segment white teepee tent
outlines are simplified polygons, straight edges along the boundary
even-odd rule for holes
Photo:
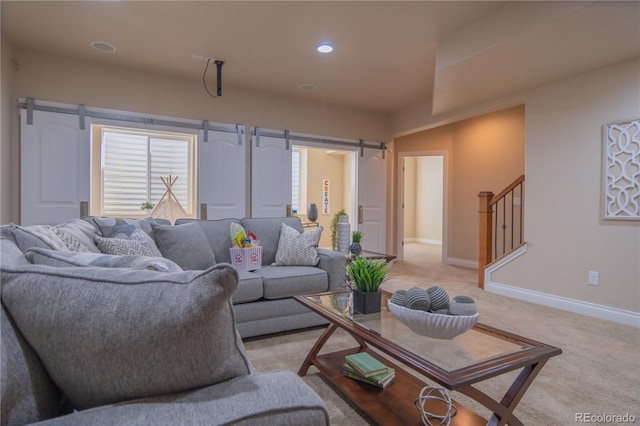
[[[171,175],[167,178],[160,177],[167,189],[152,211],[150,216],[154,218],[161,218],[170,220],[172,224],[179,218],[186,218],[187,214],[173,193],[171,188],[178,178],[178,175],[173,179]]]

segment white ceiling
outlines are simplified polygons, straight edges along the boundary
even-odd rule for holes
[[[25,49],[201,80],[206,61],[192,58],[196,55],[224,60],[223,87],[234,86],[393,114],[419,105],[430,104],[434,115],[483,102],[640,55],[640,2],[603,2],[409,1],[323,1],[256,1],[135,1],[51,1],[39,2],[2,0],[1,5],[2,33],[16,49]],[[102,53],[90,47],[92,41],[108,42],[116,47],[116,53]],[[330,41],[335,47],[333,54],[321,55],[314,49],[322,41]],[[303,91],[298,87],[306,82],[317,86],[315,91]],[[215,87],[215,69],[211,69],[208,81]]]

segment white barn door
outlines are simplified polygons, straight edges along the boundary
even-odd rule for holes
[[[356,214],[357,230],[362,231],[362,246],[364,250],[382,253],[386,253],[386,207],[387,185],[387,166],[382,150],[374,149],[364,149],[364,156],[358,156],[358,189],[357,200],[358,210]]]
[[[284,138],[280,138],[265,136],[254,136],[252,148],[252,182],[251,189],[252,199],[251,213],[252,217],[285,217],[292,201],[292,151]]]
[[[247,190],[246,185],[246,146],[244,142],[244,135],[235,133],[216,131],[208,131],[208,141],[204,143],[202,131],[199,138],[198,163],[198,183],[199,205],[206,204],[206,219],[240,218],[246,216],[246,208],[245,195]]]
[[[21,225],[61,223],[80,216],[80,203],[90,201],[90,149],[89,122],[85,119],[85,130],[80,130],[79,116],[75,115],[33,110],[33,124],[27,124],[27,112],[23,110],[21,116]]]

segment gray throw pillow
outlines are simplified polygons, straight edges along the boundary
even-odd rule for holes
[[[155,219],[150,217],[143,219],[131,219],[107,217],[93,217],[93,221],[101,233],[103,237],[115,237],[123,225],[134,225],[139,228],[152,238],[154,238],[153,231],[151,227],[151,223],[156,223]]]
[[[161,253],[158,249],[153,239],[139,228],[135,228],[128,239],[124,236],[121,238],[110,238],[95,236],[94,241],[102,253],[116,255],[133,255],[157,257],[162,257]]]
[[[154,271],[113,268],[54,268],[42,265],[27,265],[2,269],[2,300],[22,333],[38,355],[53,380],[69,400],[73,408],[84,409],[139,398],[173,393],[210,385],[251,373],[251,366],[236,328],[231,296],[238,284],[238,273],[229,265],[220,264],[206,270],[160,274]]]
[[[217,263],[216,262],[215,256],[201,227],[195,223],[187,223],[179,225],[164,225],[152,224],[153,231],[155,236],[157,245],[163,256],[173,261],[185,270],[204,270]]]
[[[153,270],[163,272],[181,272],[182,268],[172,261],[163,257],[156,257],[129,255],[121,256],[105,254],[89,253],[81,253],[60,251],[38,248],[34,248],[28,250],[25,254],[27,258],[31,263],[40,264],[58,267],[68,267],[73,266],[84,267],[88,266],[125,268]]]
[[[321,227],[314,228],[306,232],[300,233],[295,229],[283,223],[281,228],[279,241],[274,266],[316,266],[319,261],[319,257],[317,249],[323,228]]]
[[[93,239],[96,234],[96,228],[81,219],[75,219],[58,225],[34,225],[22,227],[16,225],[12,225],[12,232],[17,245],[24,252],[33,247],[49,248],[57,250],[83,252],[89,252],[100,253],[99,249],[94,244]]]

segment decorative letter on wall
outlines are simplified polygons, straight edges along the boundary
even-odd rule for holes
[[[604,125],[604,181],[604,195],[605,219],[617,219],[640,220],[640,119]]]
[[[330,212],[330,180],[328,179],[323,179],[322,194],[322,214],[327,216]]]

